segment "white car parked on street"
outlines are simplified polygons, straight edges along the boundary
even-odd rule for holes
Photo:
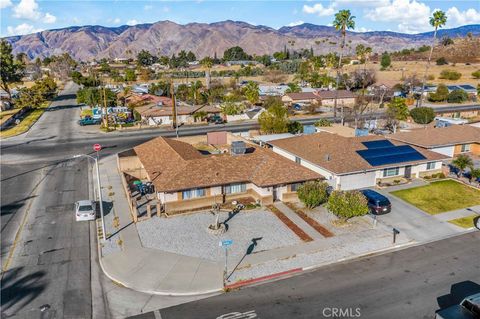
[[[96,218],[95,202],[94,201],[86,200],[80,200],[75,203],[75,213],[76,221],[86,221],[95,220]]]

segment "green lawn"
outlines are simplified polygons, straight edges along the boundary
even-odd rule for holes
[[[19,124],[0,132],[0,138],[6,138],[18,135],[27,132],[30,128],[40,117],[44,113],[45,109],[49,106],[49,102],[45,102],[43,105],[38,108],[31,111],[23,118]]]
[[[422,210],[432,215],[454,210],[477,205],[480,205],[480,191],[462,184],[453,180],[445,180],[441,181],[433,182],[431,184],[424,186],[418,187],[392,192],[392,194],[400,198]]]
[[[448,221],[448,222],[463,228],[470,228],[474,227],[474,219],[479,216],[475,214],[473,215],[472,215],[464,217],[451,220]]]

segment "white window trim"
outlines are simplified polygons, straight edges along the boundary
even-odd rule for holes
[[[460,152],[463,153],[467,153],[471,151],[471,145],[469,144],[463,144],[462,143]],[[466,150],[463,149],[466,148]]]
[[[393,167],[391,168],[387,168],[383,169],[383,178],[393,177],[398,176],[400,176],[400,168],[398,167]],[[387,175],[387,172],[391,170],[396,170],[396,173],[392,175]]]
[[[427,162],[426,166],[426,170],[435,170],[436,168],[436,162]],[[433,168],[429,168],[429,165],[433,165]]]

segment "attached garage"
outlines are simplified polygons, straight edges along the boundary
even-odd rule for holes
[[[337,177],[338,181],[337,187],[343,190],[348,190],[357,189],[375,186],[376,180],[376,171],[362,173],[356,174],[342,175]]]

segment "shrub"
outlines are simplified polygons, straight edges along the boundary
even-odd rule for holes
[[[300,122],[296,121],[291,121],[287,124],[288,132],[292,134],[297,134],[302,133],[303,129],[303,126]]]
[[[381,57],[381,69],[384,70],[390,66],[391,64],[391,59],[390,55],[386,52],[384,52]]]
[[[392,182],[395,184],[398,184],[402,181],[397,179],[396,179]]]
[[[444,65],[448,64],[447,60],[443,57],[441,57],[437,59],[436,62],[437,65]]]
[[[471,76],[472,74],[472,78],[473,77],[476,79],[480,79],[480,70],[475,70],[477,71],[472,72]]]
[[[328,127],[332,126],[332,123],[327,119],[322,118],[317,121],[316,121],[314,125],[317,127]]]
[[[439,102],[447,100],[449,92],[449,91],[446,85],[444,84],[439,84],[437,87],[436,92],[428,95],[428,100],[432,102]]]
[[[429,175],[422,177],[427,180],[432,178],[430,177],[432,176],[427,176]]]
[[[330,196],[328,200],[327,207],[329,210],[343,221],[356,216],[362,216],[367,214],[369,210],[367,203],[367,200],[363,194],[357,191],[334,191]]]
[[[310,181],[305,183],[298,188],[297,193],[299,200],[308,208],[313,208],[322,204],[326,202],[328,198],[328,194],[327,191],[328,185],[326,182],[314,181]]]
[[[440,79],[457,80],[461,78],[461,73],[453,70],[442,70],[440,74]]]
[[[464,102],[468,99],[468,95],[465,91],[461,90],[452,90],[454,91],[450,92],[447,99],[448,103],[460,103]]]
[[[433,109],[429,107],[418,107],[416,108],[415,108],[410,111],[410,115],[416,123],[421,124],[426,124],[430,123],[434,120],[435,116],[435,113]]]
[[[437,177],[441,179],[445,178],[446,177],[444,173],[442,172],[443,173],[438,173]]]
[[[428,75],[427,80],[432,81],[436,78],[435,77],[433,74],[429,74],[431,75]]]

